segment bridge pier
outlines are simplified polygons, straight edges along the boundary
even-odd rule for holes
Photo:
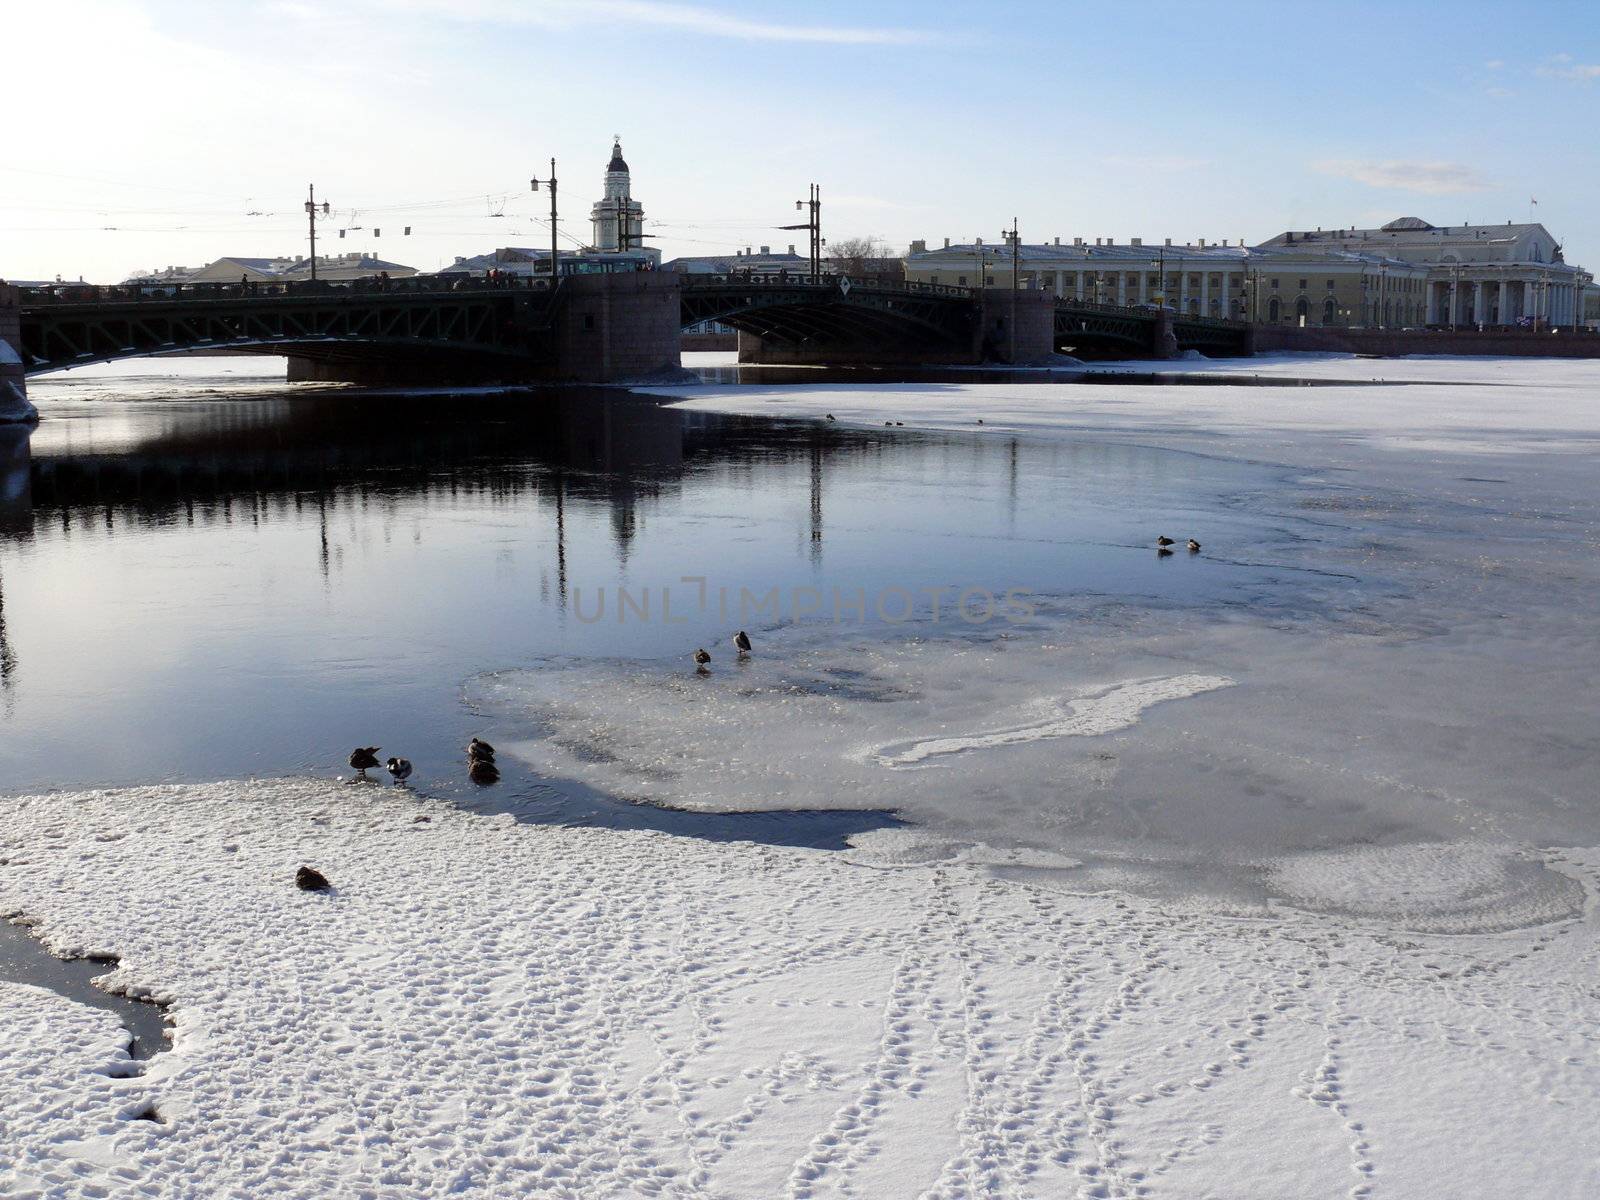
[[[1152,331],[1152,355],[1158,359],[1174,359],[1180,356],[1175,328],[1175,316],[1172,310],[1163,307],[1157,311]]]
[[[1048,290],[1009,290],[985,289],[980,293],[979,320],[975,350],[977,362],[996,362],[1020,366],[1046,363],[1055,353],[1055,296]]]
[[[0,281],[0,423],[10,420],[24,419],[30,411],[26,406],[26,388],[25,369],[20,351],[22,346],[20,296],[19,289]]]

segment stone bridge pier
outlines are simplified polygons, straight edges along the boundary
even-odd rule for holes
[[[0,420],[4,419],[8,404],[26,396],[25,372],[20,350],[22,346],[20,296],[19,289],[0,281]]]

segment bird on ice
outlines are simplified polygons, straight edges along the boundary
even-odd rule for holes
[[[752,644],[747,634],[744,630],[739,630],[734,639],[734,644],[740,655],[745,656],[749,654],[752,648]]]
[[[693,659],[696,664],[698,673],[706,673],[707,665],[711,660],[710,654],[703,648],[698,648],[693,655]]]
[[[492,745],[474,736],[470,741],[467,749],[469,761],[476,761],[480,760],[493,763],[495,759],[495,750]]]
[[[1174,540],[1164,535],[1160,535],[1156,540],[1156,544],[1160,547],[1166,547],[1174,544]]]
[[[1187,542],[1187,551],[1192,554],[1200,552],[1201,544],[1194,538],[1190,538]]]
[[[368,769],[377,769],[381,764],[376,754],[381,747],[370,747],[368,748],[356,748],[350,754],[348,760],[349,765],[358,772],[357,779],[364,782],[369,780],[366,774]]]
[[[409,760],[399,757],[390,757],[386,763],[386,767],[393,778],[396,785],[403,785],[413,772],[413,765]]]
[[[310,891],[321,891],[328,890],[330,886],[329,881],[316,869],[306,866],[300,866],[297,871],[294,884],[301,890]]]
[[[835,416],[831,413],[827,413],[825,419],[831,422],[836,420]]]

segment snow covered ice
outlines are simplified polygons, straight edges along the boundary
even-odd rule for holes
[[[0,1190],[20,1195],[577,1196],[1587,1197],[1600,1190],[1599,816],[1595,705],[1600,366],[1588,363],[1287,358],[1172,368],[1361,381],[1307,388],[1067,384],[672,388],[675,404],[959,433],[962,438],[1073,438],[1176,450],[1175,462],[1249,461],[1262,469],[1180,516],[1205,551],[1158,564],[1141,528],[1107,539],[1188,589],[1131,590],[1094,578],[1047,592],[1019,622],[769,621],[743,664],[723,640],[705,677],[679,656],[554,657],[491,669],[464,682],[464,701],[491,723],[500,753],[559,785],[694,810],[892,809],[907,823],[856,835],[844,852],[714,843],[650,832],[533,827],[390,791],[291,780],[64,793],[0,800],[0,912],[25,914],[54,949],[120,955],[113,982],[170,1001],[175,1044],[131,1076],[115,1018],[18,985],[0,983]],[[292,888],[302,862],[333,881],[325,897]]]
[[[48,795],[7,803],[4,905],[43,915],[42,935],[58,950],[116,947],[121,980],[172,1002],[175,1046],[130,1078],[114,1019],[29,988],[0,984],[7,1035],[0,1043],[1,1184],[13,1195],[375,1196],[1107,1196],[1588,1195],[1600,1184],[1592,1144],[1599,1020],[1594,913],[1510,935],[1409,935],[1296,912],[1240,920],[1114,892],[1084,896],[1002,877],[974,861],[890,868],[830,852],[710,843],[655,833],[531,828],[390,790],[283,781]],[[1553,854],[1554,867],[1592,893],[1600,872],[1593,850]],[[303,861],[329,875],[332,895],[303,894],[291,882]]]

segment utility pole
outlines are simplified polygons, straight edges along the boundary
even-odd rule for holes
[[[1020,286],[1020,243],[1016,216],[1014,216],[1012,229],[1007,233],[1003,231],[1003,235],[1011,242],[1013,274],[1011,294],[1011,307],[1009,361],[1014,365],[1016,361],[1016,347],[1018,308],[1018,293]]]
[[[810,184],[808,191],[808,200],[796,200],[795,205],[796,211],[807,211],[808,219],[803,223],[778,227],[782,231],[807,230],[809,243],[809,281],[813,284],[820,282],[823,239],[821,235],[820,212],[820,185]]]
[[[550,220],[551,232],[551,252],[550,269],[552,290],[556,286],[558,274],[558,218],[557,195],[556,160],[552,157],[550,161],[550,173],[547,182],[551,208]],[[535,177],[530,182],[532,191],[537,192],[541,182]]]
[[[316,235],[316,222],[319,210],[314,194],[314,183],[308,186],[308,197],[304,207],[308,215],[310,251],[310,278],[313,283],[317,280]],[[330,213],[330,205],[325,200],[320,206],[320,213],[325,216]]]

